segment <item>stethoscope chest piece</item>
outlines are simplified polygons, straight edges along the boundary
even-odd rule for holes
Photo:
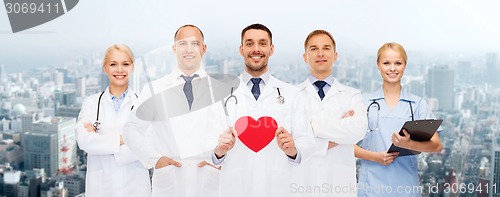
[[[280,95],[277,97],[277,103],[282,104],[286,103],[285,102],[284,97]]]
[[[278,95],[277,99],[277,103],[280,104],[284,104],[285,102],[285,100],[283,96],[281,95],[280,90],[281,89],[277,88]]]

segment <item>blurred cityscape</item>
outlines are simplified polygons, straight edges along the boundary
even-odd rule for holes
[[[51,65],[32,65],[35,69],[12,73],[7,73],[0,59],[0,196],[18,197],[31,196],[84,196],[86,164],[86,154],[77,148],[74,129],[83,98],[102,91],[108,86],[108,77],[102,73],[102,54],[89,52],[88,57],[64,63]],[[402,82],[412,93],[425,98],[437,117],[444,120],[440,137],[443,143],[443,152],[434,154],[419,154],[419,173],[424,196],[500,196],[500,191],[495,187],[500,186],[500,140],[499,136],[500,100],[500,77],[496,76],[500,71],[500,62],[496,53],[488,53],[475,57],[459,57],[452,55],[430,57],[419,52],[409,51],[409,62]],[[334,66],[334,78],[345,84],[358,88],[365,92],[375,91],[381,84],[381,78],[375,64],[375,56],[360,57],[355,54],[340,55]],[[146,82],[168,74],[176,64],[175,57],[166,46],[136,57],[134,74],[130,83],[132,89],[138,94]],[[296,58],[284,57],[271,57],[270,70],[277,78],[293,84],[298,84],[308,77],[308,66],[303,62],[301,53],[297,53]],[[237,53],[233,56],[209,51],[204,58],[204,66],[208,73],[240,74],[244,68],[242,58]]]

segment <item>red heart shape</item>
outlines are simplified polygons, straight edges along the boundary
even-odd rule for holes
[[[276,122],[273,118],[268,116],[260,117],[256,122],[254,118],[247,116],[243,116],[238,119],[235,124],[235,129],[238,133],[238,137],[242,142],[244,144],[254,152],[258,152],[265,147],[272,141],[275,136],[275,133],[278,127]]]

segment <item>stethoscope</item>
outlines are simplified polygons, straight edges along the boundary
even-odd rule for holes
[[[96,132],[97,131],[101,128],[100,127],[101,124],[99,120],[100,105],[101,99],[105,91],[103,91],[100,95],[98,100],[96,120],[93,124],[93,126]],[[131,109],[132,110],[134,106],[132,106]],[[135,93],[136,97],[138,97],[137,94],[136,95]]]
[[[238,100],[236,96],[233,94],[234,90],[234,87],[231,87],[230,97],[226,98],[223,104],[224,110],[226,116],[226,120],[228,124],[228,126],[231,126],[231,122],[229,117],[230,117],[227,107],[230,100],[234,100],[235,102],[235,110],[234,114],[236,115],[236,109],[237,109],[236,105],[238,104]],[[278,95],[277,99],[276,97],[276,102],[279,104],[284,104],[285,102],[285,98],[281,95],[280,90],[278,87],[276,87]]]
[[[372,121],[368,121],[368,125],[369,131],[374,131],[378,130],[379,118],[380,109],[380,105],[377,101],[377,99],[372,99],[372,101],[369,105],[367,109],[367,116],[368,120],[370,120],[370,110],[371,108],[375,108],[377,113],[376,116],[376,124],[375,126],[371,124],[371,122]],[[411,101],[406,101],[409,103],[410,107],[410,109],[412,121],[414,121],[414,115],[412,107]]]

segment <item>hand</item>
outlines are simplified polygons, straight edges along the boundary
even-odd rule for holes
[[[408,143],[411,141],[410,136],[410,135],[404,128],[403,130],[404,136],[400,136],[398,132],[393,133],[392,136],[391,140],[394,145],[402,148],[406,148],[408,147]]]
[[[328,145],[328,149],[335,147],[339,144],[336,143],[331,141],[329,141]]]
[[[218,144],[214,151],[214,152],[218,159],[219,158],[223,157],[227,152],[233,148],[236,140],[235,136],[237,135],[236,130],[232,127],[231,127],[227,129],[219,136]]]
[[[278,146],[284,151],[287,156],[294,158],[296,157],[298,152],[295,146],[294,140],[291,134],[287,130],[282,127],[279,127],[276,131],[275,135],[276,135]]]
[[[86,128],[87,132],[96,132],[96,131],[92,124],[88,123],[84,123],[84,127]]]
[[[346,112],[345,112],[341,118],[345,118],[354,116],[354,110],[350,109],[352,110],[350,110]]]
[[[399,152],[388,153],[386,152],[376,152],[375,162],[376,162],[385,166],[392,164],[397,156],[399,155]]]
[[[221,170],[221,168],[222,166],[217,167],[214,165],[204,160],[202,161],[198,164],[199,169],[200,168],[208,165],[209,166],[219,170]]]
[[[124,143],[122,135],[120,133],[120,145],[123,145]]]
[[[159,169],[170,165],[173,165],[177,167],[181,167],[182,166],[181,163],[178,162],[168,157],[164,156],[162,156],[157,162],[155,166],[155,169]]]

